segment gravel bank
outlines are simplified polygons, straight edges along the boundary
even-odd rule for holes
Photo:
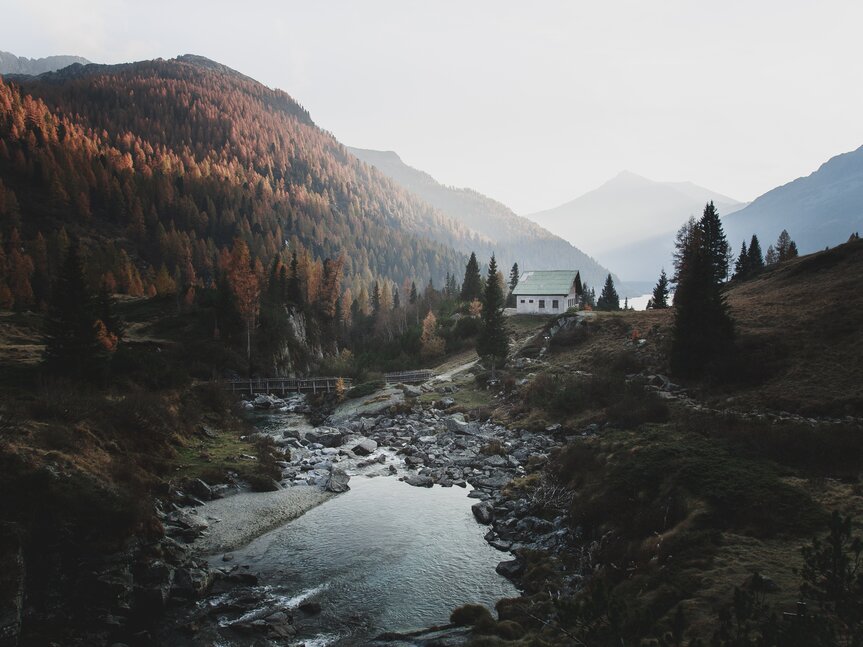
[[[330,498],[333,494],[312,486],[296,486],[272,492],[256,493],[251,492],[238,494],[206,503],[196,511],[209,523],[209,529],[195,542],[194,547],[200,554],[209,555],[233,550],[249,542],[255,538],[299,516]]]

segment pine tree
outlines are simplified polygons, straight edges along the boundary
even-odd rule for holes
[[[597,303],[597,309],[604,311],[616,311],[620,310],[620,306],[618,293],[617,293],[610,273],[609,273]]]
[[[99,340],[97,331],[94,298],[85,283],[84,272],[77,243],[72,243],[69,247],[61,272],[53,288],[45,323],[45,348],[43,359],[46,368],[54,374],[87,379],[99,378],[106,364],[107,355]]]
[[[409,296],[409,305],[415,305],[418,299],[418,295],[416,285],[414,281],[412,281]]]
[[[733,325],[727,305],[721,292],[721,280],[718,276],[713,247],[699,226],[689,238],[687,248],[682,250],[679,275],[674,301],[675,315],[671,354],[672,371],[676,374],[686,376],[695,376],[726,351],[733,336]]]
[[[789,258],[789,250],[791,242],[792,242],[787,230],[783,229],[778,238],[775,246],[775,250],[777,258],[777,262],[783,262]]]
[[[747,276],[751,276],[759,272],[764,269],[765,263],[761,248],[760,243],[756,235],[753,234],[750,243],[747,255],[747,267],[746,272]]]
[[[506,305],[510,308],[516,307],[516,297],[513,292],[517,285],[520,277],[518,264],[517,262],[513,264],[509,277],[509,292]]]
[[[505,303],[501,285],[497,279],[497,263],[493,254],[489,263],[488,276],[483,297],[481,325],[477,341],[477,353],[482,357],[491,357],[493,364],[504,364],[509,350],[509,341],[503,311]]]
[[[771,244],[767,249],[765,256],[765,265],[769,266],[774,264],[778,262],[778,256],[773,246]]]
[[[734,273],[733,278],[740,280],[744,280],[747,276],[749,266],[748,253],[745,241],[742,244],[741,250],[735,263]]]
[[[290,304],[297,306],[302,306],[304,302],[299,269],[299,263],[296,251],[293,251],[290,266],[290,277],[287,286],[287,299]]]
[[[705,207],[699,224],[702,234],[702,244],[709,256],[714,282],[721,283],[727,280],[731,255],[730,247],[725,236],[718,212],[711,200]]]
[[[375,282],[373,288],[371,299],[371,306],[373,315],[377,315],[379,313],[381,306],[381,293],[380,288],[378,282]]]
[[[669,292],[668,285],[668,279],[663,267],[657,283],[652,294],[652,309],[664,309],[668,308],[668,296]]]
[[[475,253],[472,252],[465,269],[465,273],[460,296],[462,301],[470,302],[475,299],[481,299],[483,294],[482,282],[482,278]]]

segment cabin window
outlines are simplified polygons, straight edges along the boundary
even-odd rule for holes
[[[559,307],[559,301],[557,300],[553,300],[552,303],[552,308],[554,309],[558,309]]]
[[[544,299],[540,299],[539,302],[539,307],[540,309],[544,309],[545,307],[545,301]]]
[[[520,303],[524,304],[525,303],[525,299],[521,299],[520,302]]]
[[[534,303],[534,301],[535,300],[531,299],[530,298],[529,303],[533,304],[531,303]]]

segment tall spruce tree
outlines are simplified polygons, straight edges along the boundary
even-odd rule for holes
[[[615,288],[613,280],[610,273],[609,273],[596,305],[598,310],[607,311],[616,311],[620,310],[619,296]]]
[[[664,309],[668,308],[669,282],[665,271],[663,267],[657,283],[653,290],[652,297],[652,305],[653,309]]]
[[[290,276],[287,287],[287,299],[290,304],[297,306],[302,306],[304,302],[301,282],[299,274],[299,265],[296,251],[293,251],[290,266]]]
[[[461,291],[461,300],[469,302],[475,299],[481,299],[483,295],[482,279],[475,253],[472,252],[465,269],[465,273]]]
[[[765,263],[759,240],[758,241],[757,235],[753,234],[750,243],[747,254],[747,264],[746,275],[751,276],[764,269]]]
[[[698,375],[726,352],[733,337],[733,324],[721,288],[722,281],[717,270],[714,242],[700,225],[691,231],[687,246],[682,252],[679,265],[677,286],[674,299],[675,315],[671,353],[671,367],[675,374],[687,377]]]
[[[418,295],[416,285],[414,281],[412,281],[409,296],[409,305],[415,305],[418,299]]]
[[[45,348],[43,358],[44,365],[52,374],[85,379],[95,379],[101,377],[107,361],[107,352],[99,342],[96,326],[97,316],[95,298],[86,285],[83,267],[77,243],[73,242],[69,247],[59,276],[53,288],[45,321]]]
[[[739,280],[745,280],[747,277],[749,266],[748,253],[745,241],[742,244],[741,250],[735,263],[733,278]]]
[[[728,277],[731,253],[718,213],[712,201],[706,204],[699,224],[701,229],[702,245],[708,253],[714,281],[722,284]]]
[[[497,263],[494,255],[492,255],[489,265],[485,291],[483,298],[480,330],[477,341],[477,352],[479,356],[491,358],[494,365],[499,366],[505,362],[509,349],[509,341],[503,311],[505,302],[502,287],[497,278]]]

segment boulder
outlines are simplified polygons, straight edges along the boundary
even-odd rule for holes
[[[432,478],[428,476],[418,475],[412,475],[405,478],[405,482],[410,485],[416,487],[426,487],[430,488],[433,486],[434,482]]]
[[[492,504],[488,501],[480,501],[472,505],[471,509],[477,521],[482,524],[486,525],[491,523],[494,519],[494,509]]]
[[[209,569],[201,568],[179,568],[175,573],[173,585],[173,595],[185,598],[198,598],[208,591],[213,582],[213,576]]]
[[[344,435],[339,430],[327,427],[320,427],[306,432],[305,439],[312,443],[317,443],[327,448],[332,448],[339,447],[342,443]]]
[[[320,613],[322,608],[320,602],[314,601],[308,601],[301,603],[298,607],[298,609],[303,612],[310,615],[314,615]]]
[[[423,393],[421,389],[418,387],[410,385],[402,385],[402,390],[405,396],[413,398],[420,397]]]
[[[501,575],[511,580],[518,577],[522,572],[524,568],[524,565],[522,561],[518,559],[502,561],[496,566],[496,572]]]
[[[348,484],[350,477],[343,469],[335,467],[331,470],[328,482],[327,481],[326,490],[331,492],[338,493],[344,492],[350,489]]]
[[[209,485],[199,478],[190,480],[185,487],[186,492],[201,500],[206,501],[212,500],[214,498],[213,493]]]
[[[364,439],[351,449],[355,454],[360,456],[364,456],[368,455],[372,453],[376,450],[378,446],[377,442],[371,439]]]

